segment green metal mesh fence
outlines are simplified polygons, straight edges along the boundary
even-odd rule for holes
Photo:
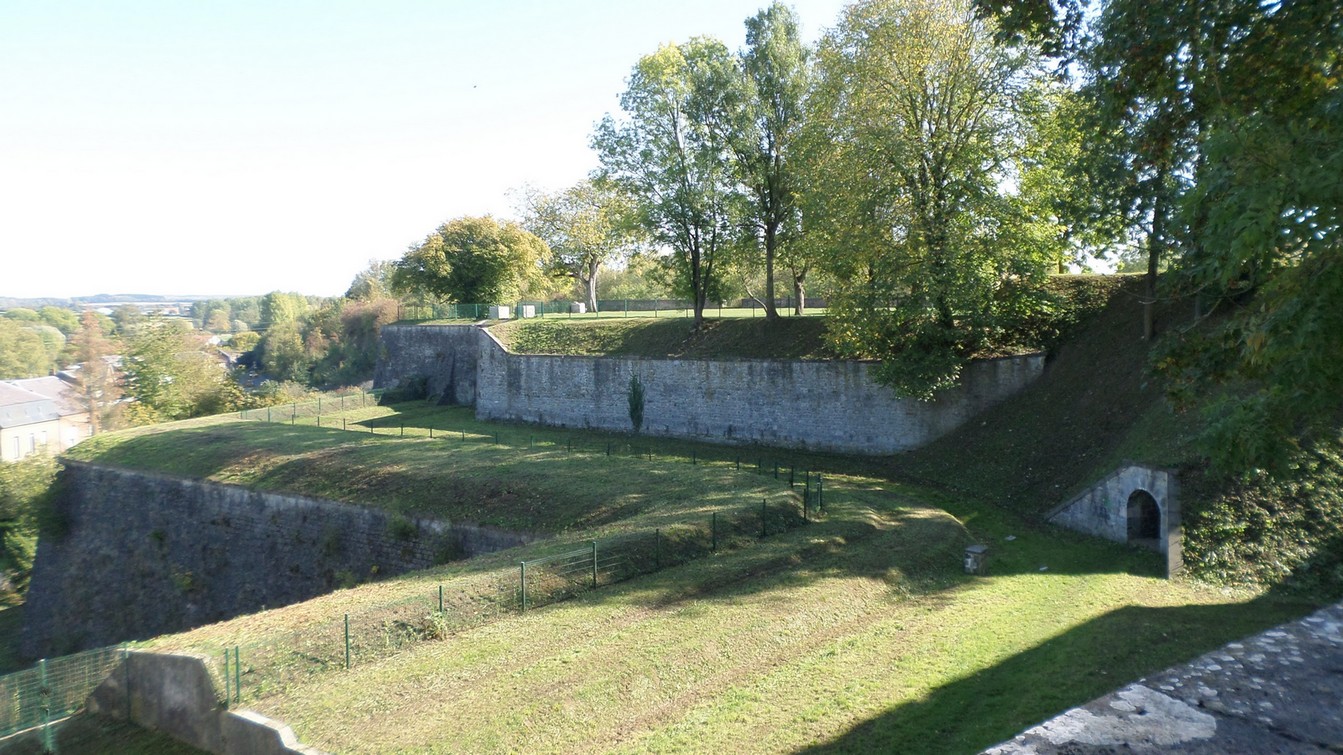
[[[33,668],[0,677],[0,736],[6,736],[72,715],[80,710],[89,695],[125,657],[125,650],[119,646],[92,650],[58,658],[42,660]]]

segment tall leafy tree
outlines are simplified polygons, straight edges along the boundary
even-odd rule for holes
[[[92,310],[87,310],[81,315],[80,328],[71,339],[72,355],[80,367],[78,374],[78,403],[88,414],[92,433],[96,434],[114,424],[112,418],[113,412],[122,394],[115,368],[108,359],[116,354],[116,346],[105,334],[97,313]]]
[[[211,353],[201,337],[180,323],[151,318],[137,328],[128,341],[123,363],[123,381],[126,395],[135,401],[128,411],[133,424],[144,424],[181,419],[232,410],[242,398],[239,389],[217,356]]]
[[[1127,191],[1113,191],[1109,198],[1146,223],[1149,279],[1154,277],[1162,250],[1173,252],[1175,291],[1197,295],[1203,314],[1227,313],[1204,327],[1173,335],[1159,360],[1181,402],[1204,405],[1210,412],[1209,450],[1218,465],[1230,471],[1284,465],[1297,439],[1336,425],[1343,403],[1342,299],[1343,172],[1343,14],[1334,0],[1211,0],[1153,4],[1134,0],[980,0],[981,11],[999,16],[1007,34],[1040,40],[1080,71],[1093,118],[1092,149],[1128,171]]]
[[[46,375],[54,365],[51,352],[47,343],[31,323],[7,318],[0,318],[0,379],[25,378]]]
[[[571,278],[584,289],[589,311],[598,312],[597,284],[599,272],[603,266],[623,261],[636,249],[638,240],[631,201],[605,182],[585,180],[560,192],[549,193],[529,188],[523,196],[523,226],[547,244],[551,252],[550,263],[552,271]]]
[[[374,259],[369,261],[368,266],[355,276],[345,294],[346,299],[365,301],[373,301],[391,297],[392,293],[391,279],[395,269],[395,262],[391,260],[380,260]]]
[[[777,2],[746,20],[746,46],[732,67],[717,68],[728,78],[715,84],[723,93],[713,99],[720,109],[709,111],[709,123],[729,147],[736,176],[750,200],[745,204],[744,226],[764,268],[764,307],[768,318],[778,318],[775,288],[776,264],[786,256],[796,300],[801,305],[809,263],[798,240],[802,229],[798,197],[799,157],[805,98],[811,84],[811,69],[808,51],[801,39],[796,16],[790,8]]]
[[[822,228],[816,236],[829,244],[828,264],[843,285],[831,306],[831,336],[842,353],[883,358],[877,375],[902,394],[926,398],[956,383],[963,365],[995,330],[1002,330],[1030,304],[1031,282],[1043,275],[1045,261],[1008,243],[1023,219],[1019,207],[1003,188],[1019,166],[1025,131],[1017,99],[1034,75],[1034,61],[1028,53],[995,43],[991,29],[958,0],[866,0],[850,6],[820,48],[820,76],[808,138],[815,177],[808,183]]]
[[[720,83],[731,79],[735,61],[721,41],[701,37],[677,46],[668,45],[641,59],[634,69],[620,103],[626,117],[620,122],[608,114],[598,125],[591,142],[602,163],[602,175],[634,199],[641,223],[656,244],[669,248],[679,290],[692,299],[696,326],[702,325],[707,301],[720,292],[722,268],[739,241],[743,203],[731,165],[731,150],[722,132],[710,126],[715,113],[723,112],[722,97],[728,95]]]
[[[542,266],[550,253],[544,242],[515,223],[507,221],[501,223],[490,216],[458,218],[443,224],[422,242],[408,250],[397,263],[391,280],[398,291],[420,294],[448,302],[495,303],[514,301],[525,293],[542,276]]]

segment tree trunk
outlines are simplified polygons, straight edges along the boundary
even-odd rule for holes
[[[794,307],[794,316],[803,316],[805,313],[805,288],[801,277],[794,276],[793,283]]]
[[[779,319],[775,298],[774,265],[777,242],[777,229],[771,224],[765,228],[765,265],[766,275],[764,308],[765,306],[767,320]]]
[[[598,312],[597,297],[597,282],[599,263],[591,263],[588,269],[588,275],[585,281],[587,296],[587,304],[589,311],[595,314]]]
[[[1165,166],[1161,164],[1158,168],[1155,180],[1156,190],[1153,208],[1152,227],[1148,239],[1148,264],[1145,278],[1143,308],[1143,340],[1150,340],[1154,338],[1156,329],[1154,307],[1156,300],[1157,278],[1165,221],[1166,203],[1164,193],[1164,184],[1167,172]]]

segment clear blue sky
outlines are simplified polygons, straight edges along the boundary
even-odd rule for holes
[[[444,220],[466,214],[512,215],[508,191],[530,183],[549,190],[568,186],[597,166],[587,138],[602,114],[616,111],[625,79],[638,58],[665,43],[711,34],[736,49],[744,43],[743,20],[765,4],[763,0],[420,2],[303,2],[263,1],[63,2],[59,0],[0,0],[0,296],[70,296],[100,293],[195,294],[256,294],[278,289],[325,295],[339,294],[370,259],[394,259]],[[844,4],[838,0],[794,1],[808,40],[835,23]]]

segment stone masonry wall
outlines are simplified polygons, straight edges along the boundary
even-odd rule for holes
[[[1161,513],[1160,536],[1156,548],[1166,556],[1168,577],[1178,573],[1182,565],[1182,535],[1177,476],[1170,471],[1136,464],[1125,464],[1089,488],[1047,514],[1045,519],[1057,525],[1120,543],[1128,542],[1128,524],[1127,513],[1130,496],[1136,491],[1145,491],[1154,498]]]
[[[527,421],[550,425],[631,431],[628,403],[631,375],[639,375],[645,391],[644,433],[731,443],[750,443],[854,453],[883,454],[915,448],[945,434],[975,414],[1020,390],[1043,371],[1043,355],[1032,355],[974,362],[966,369],[961,386],[928,403],[899,398],[872,378],[873,363],[849,361],[708,360],[516,355],[508,352],[484,330],[476,375],[476,411],[478,418]]]
[[[65,461],[56,507],[67,529],[62,537],[41,537],[24,617],[21,652],[28,657],[47,657],[190,628],[261,609],[302,601],[338,587],[525,543],[526,536],[486,528],[401,517],[380,510],[322,500],[253,491],[244,488]]]
[[[419,377],[426,378],[428,395],[448,404],[471,405],[476,403],[476,368],[482,331],[474,326],[391,326],[381,329],[380,352],[374,376],[374,386],[392,390],[403,386],[410,380]]]

